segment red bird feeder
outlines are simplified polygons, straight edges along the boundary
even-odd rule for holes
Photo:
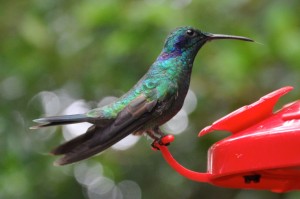
[[[170,135],[163,138],[160,143],[154,145],[159,148],[168,164],[176,170],[180,174],[192,180],[196,181],[209,183],[218,186],[232,188],[255,189],[263,189],[270,190],[274,192],[283,192],[300,189],[300,100],[294,102],[286,105],[280,110],[273,114],[273,108],[280,97],[293,89],[292,87],[284,87],[269,94],[252,104],[241,108],[220,119],[202,130],[198,136],[202,136],[215,130],[223,130],[231,132],[232,135],[218,142],[211,146],[208,152],[207,173],[201,173],[189,170],[180,165],[172,156],[167,147],[162,145],[173,141],[174,137]]]

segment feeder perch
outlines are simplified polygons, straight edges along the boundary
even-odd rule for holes
[[[291,103],[284,106],[278,111],[273,114],[273,109],[279,98],[293,89],[292,87],[284,87],[263,97],[253,104],[245,106],[220,119],[202,130],[198,136],[202,136],[216,130],[228,131],[232,133],[230,136],[213,144],[208,151],[207,169],[206,173],[197,172],[187,169],[181,165],[175,160],[166,146],[163,145],[173,141],[175,137],[168,135],[162,142],[154,144],[160,150],[167,163],[179,173],[189,179],[200,182],[209,183],[221,187],[245,189],[259,189],[270,190],[274,192],[284,192],[294,190],[300,190],[300,100]]]

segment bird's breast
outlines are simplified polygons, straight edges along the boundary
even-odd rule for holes
[[[161,102],[165,108],[164,112],[161,115],[158,120],[159,121],[159,125],[161,125],[165,123],[175,116],[181,109],[182,107],[186,96],[189,88],[189,81],[185,81],[177,84],[177,88],[176,93],[175,92],[173,97],[172,95],[173,100],[166,100],[162,102]],[[163,104],[165,103],[168,103],[168,105]]]

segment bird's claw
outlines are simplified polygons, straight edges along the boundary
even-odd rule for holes
[[[160,150],[160,147],[163,146],[167,146],[172,142],[174,141],[174,136],[172,135],[167,135],[163,136],[156,140],[155,139],[151,145],[153,150]]]
[[[152,142],[151,146],[152,150],[156,151],[159,150],[160,150],[158,146],[159,145],[157,141],[158,140],[156,140]]]

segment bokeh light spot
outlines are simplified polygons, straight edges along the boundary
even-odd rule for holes
[[[112,146],[113,149],[118,150],[126,150],[130,148],[136,144],[140,138],[140,136],[136,136],[131,134],[129,135],[118,142]]]
[[[184,102],[183,109],[187,112],[185,113],[189,114],[195,110],[197,106],[197,97],[194,92],[190,89],[188,92]]]
[[[98,104],[97,106],[100,107],[107,105],[111,103],[117,99],[117,97],[112,96],[109,96],[105,97],[102,99],[101,100]]]
[[[126,180],[122,181],[117,185],[121,191],[123,196],[123,199],[140,199],[142,198],[142,194],[140,186],[135,182],[130,180]]]
[[[91,124],[84,122],[85,123],[72,124],[63,126],[63,134],[65,139],[68,140],[69,140],[82,134],[86,132],[86,131],[91,125]],[[89,109],[88,105],[86,104],[84,100],[77,100],[71,104],[64,110],[63,115],[67,115],[78,114],[86,113]]]
[[[39,93],[38,96],[41,100],[44,109],[44,113],[47,117],[48,116],[56,115],[60,110],[61,105],[59,97],[53,92],[45,91],[43,91]]]
[[[182,133],[188,126],[188,116],[186,112],[182,109],[169,121],[164,125],[163,124],[163,129],[172,134],[176,134],[175,135]]]
[[[24,82],[19,78],[15,76],[10,76],[3,80],[0,85],[0,94],[4,99],[11,100],[21,97],[24,93]]]
[[[77,164],[76,165],[74,168],[74,175],[77,181],[81,184],[85,186],[88,186],[94,182],[94,179],[96,179],[100,177],[102,177],[103,172],[103,168],[101,164],[102,163],[97,162],[91,165],[89,165],[85,162],[81,162]]]

